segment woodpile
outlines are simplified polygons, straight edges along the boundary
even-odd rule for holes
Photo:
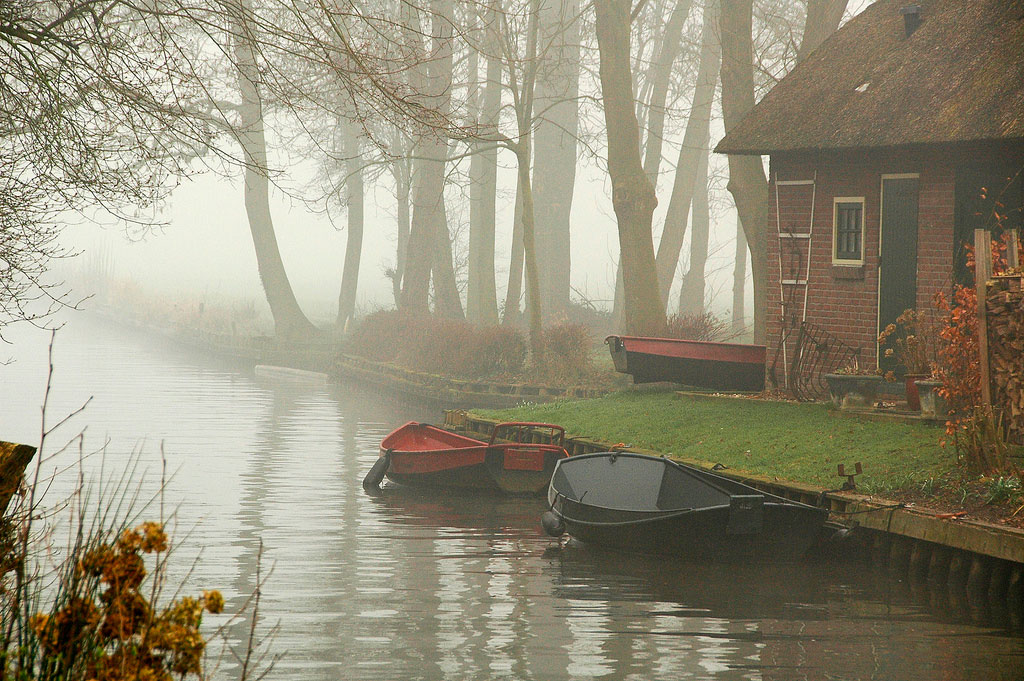
[[[1011,441],[1024,444],[1024,289],[1024,273],[1010,275],[997,275],[988,282],[986,300],[990,373],[993,406],[1002,410],[1004,421]]]

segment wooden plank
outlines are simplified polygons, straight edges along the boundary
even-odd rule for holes
[[[990,362],[988,344],[986,299],[987,295],[987,283],[992,273],[991,241],[988,230],[976,229],[974,235],[975,259],[975,281],[977,304],[979,357],[981,392],[982,405],[990,409],[992,405],[991,396],[991,385]]]
[[[1009,269],[1013,270],[1019,267],[1019,241],[1017,231],[1015,229],[1008,231],[1007,238],[1007,260]]]

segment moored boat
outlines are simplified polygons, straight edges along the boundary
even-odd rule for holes
[[[632,375],[636,384],[663,381],[679,383],[707,389],[746,392],[764,390],[766,346],[758,345],[614,335],[606,338],[616,371]]]
[[[542,520],[546,531],[556,536],[564,532],[583,542],[654,553],[670,553],[694,560],[733,560],[782,561],[799,559],[819,534],[829,512],[825,510],[769,494],[725,477],[663,458],[627,452],[605,452],[576,456],[557,462],[547,496],[551,509]]]
[[[542,494],[547,487],[557,462],[568,455],[564,447],[564,429],[559,425],[527,422],[510,422],[497,424],[487,442],[423,423],[409,422],[390,433],[381,443],[380,457],[362,482],[365,488],[376,488],[385,477],[398,484],[438,488],[465,489],[516,494]],[[530,441],[539,429],[551,433],[554,444],[535,443]]]

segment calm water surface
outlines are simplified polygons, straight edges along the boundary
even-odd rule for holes
[[[414,493],[390,487],[378,498],[363,494],[359,479],[374,461],[381,436],[406,420],[437,420],[441,415],[414,405],[399,405],[353,387],[304,385],[260,378],[246,367],[190,354],[161,341],[78,317],[58,334],[48,422],[53,423],[92,397],[86,411],[54,434],[50,448],[85,429],[82,451],[106,450],[80,459],[78,446],[46,460],[43,473],[61,471],[46,498],[55,503],[74,488],[80,469],[86,478],[108,477],[134,464],[143,498],[157,489],[164,467],[171,475],[163,502],[175,512],[176,537],[187,537],[175,560],[175,575],[187,592],[220,587],[236,609],[254,589],[261,542],[263,571],[271,571],[263,590],[263,617],[280,627],[271,647],[284,654],[272,679],[627,679],[930,679],[979,681],[1024,678],[1024,644],[1018,636],[991,625],[970,623],[927,605],[928,599],[857,567],[810,565],[750,569],[683,565],[672,561],[559,546],[539,531],[538,517],[544,502]],[[0,351],[16,361],[0,368],[0,439],[38,443],[49,334],[22,327],[8,334],[13,343]]]

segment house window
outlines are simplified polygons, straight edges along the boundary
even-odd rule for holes
[[[864,212],[864,201],[863,197],[849,198],[835,198],[834,207],[834,237],[833,260],[835,264],[862,264],[864,260],[863,252]]]

